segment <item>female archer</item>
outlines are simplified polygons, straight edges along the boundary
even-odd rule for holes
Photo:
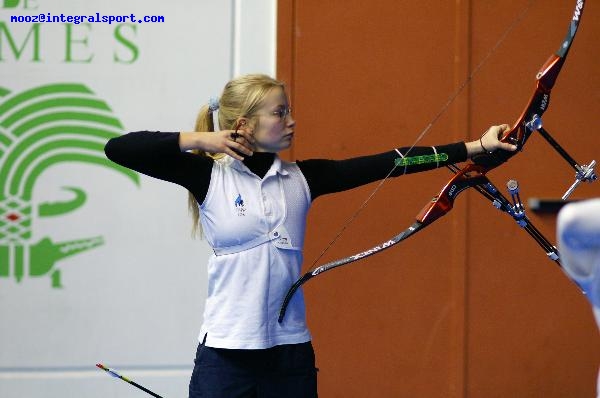
[[[314,354],[305,318],[305,306],[302,294],[296,294],[289,305],[285,323],[277,322],[278,309],[288,289],[300,275],[306,218],[311,202],[324,195],[347,190],[385,178],[399,158],[421,156],[429,162],[405,162],[393,172],[392,177],[419,172],[462,161],[486,151],[515,150],[514,146],[499,141],[499,136],[508,129],[508,125],[491,126],[479,140],[427,147],[396,148],[387,152],[344,160],[314,159],[291,162],[283,161],[277,154],[291,146],[296,130],[284,83],[264,75],[245,75],[228,82],[218,100],[213,100],[200,110],[194,132],[134,132],[108,141],[105,150],[107,156],[116,163],[153,177],[181,185],[189,191],[194,228],[200,227],[214,253],[208,260],[208,292],[194,368],[189,387],[190,397],[234,398],[249,397],[267,397],[308,398],[317,396],[317,381]]]

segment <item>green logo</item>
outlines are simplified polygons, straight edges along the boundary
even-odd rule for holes
[[[49,236],[32,243],[32,234],[35,220],[47,217],[57,217],[74,211],[84,205],[86,198],[85,190],[77,187],[61,187],[71,193],[73,199],[62,202],[48,202],[33,206],[32,195],[36,183],[43,172],[55,164],[66,162],[82,162],[112,169],[127,176],[137,185],[139,181],[139,174],[110,162],[104,155],[103,148],[108,139],[119,135],[122,130],[122,125],[105,102],[97,98],[84,84],[62,83],[36,87],[20,93],[11,93],[8,89],[0,87],[0,277],[14,277],[18,283],[26,276],[33,277],[50,276],[52,288],[61,288],[61,270],[57,267],[61,259],[98,247],[105,242],[101,236],[75,239],[62,242],[53,242]]]
[[[19,0],[3,0],[2,2],[3,8],[16,8],[19,4]]]
[[[16,8],[20,5],[21,1],[22,0],[0,0],[0,4],[3,8],[8,9],[12,9]],[[37,0],[23,0],[22,3],[22,8],[25,9],[35,9],[39,8],[38,3],[37,5]]]

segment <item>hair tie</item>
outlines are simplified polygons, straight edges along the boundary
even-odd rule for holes
[[[220,106],[219,103],[219,98],[217,97],[210,97],[208,103],[208,110],[210,113],[212,117],[213,125],[213,130],[215,131],[219,131],[218,114],[218,110]]]
[[[213,112],[219,109],[219,98],[217,97],[211,97],[208,102],[208,108],[210,112]]]

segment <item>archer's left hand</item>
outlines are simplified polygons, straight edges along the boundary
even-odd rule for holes
[[[518,148],[514,144],[505,143],[500,141],[504,133],[510,130],[510,126],[506,123],[501,125],[496,125],[492,126],[483,134],[479,140],[466,143],[468,156],[470,157],[487,152],[489,153],[497,150],[514,151]]]

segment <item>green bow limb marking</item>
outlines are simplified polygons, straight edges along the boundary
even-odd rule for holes
[[[410,157],[398,158],[394,161],[396,167],[401,167],[415,165],[436,163],[443,162],[448,160],[448,155],[445,153],[441,153],[439,154],[435,154],[414,156]]]

